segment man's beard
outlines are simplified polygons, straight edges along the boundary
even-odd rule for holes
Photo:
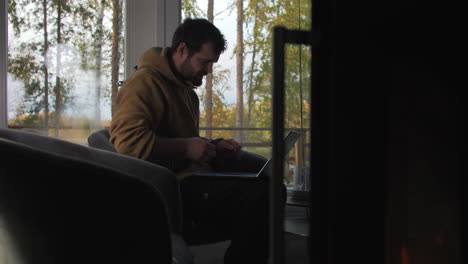
[[[191,82],[194,86],[201,86],[203,82],[203,75],[200,77],[195,76],[190,64],[190,58],[188,58],[182,63],[181,68],[181,74],[186,80]]]
[[[202,85],[203,81],[203,77],[202,77],[198,79],[193,78],[190,80],[189,80],[194,86],[198,86],[197,87]]]

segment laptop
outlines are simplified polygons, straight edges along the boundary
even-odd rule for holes
[[[255,179],[259,177],[262,173],[267,172],[272,173],[272,161],[271,163],[272,158],[270,157],[264,165],[259,172],[255,173],[249,172],[197,172],[192,175],[195,176],[210,177],[221,178],[246,178]],[[284,139],[284,146],[285,155],[292,149],[294,145],[302,134],[294,131],[290,131]]]

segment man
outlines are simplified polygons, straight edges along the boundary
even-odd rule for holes
[[[189,243],[195,244],[231,240],[230,246],[225,253],[225,263],[266,263],[268,254],[268,185],[266,179],[252,180],[232,180],[195,177],[190,177],[194,171],[225,170],[236,168],[243,171],[258,172],[266,161],[263,157],[242,151],[240,145],[234,140],[217,139],[213,141],[199,137],[199,100],[193,89],[202,84],[203,77],[212,71],[213,64],[217,62],[220,55],[226,48],[226,41],[222,34],[213,24],[203,19],[187,19],[175,31],[170,48],[151,48],[142,55],[136,72],[125,81],[117,97],[116,108],[110,127],[111,141],[118,152],[160,164],[174,171],[180,184],[183,205],[184,237]]]

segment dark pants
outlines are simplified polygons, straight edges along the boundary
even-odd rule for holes
[[[225,254],[224,259],[226,264],[235,263],[267,263],[268,253],[268,238],[269,224],[268,205],[269,190],[268,175],[257,179],[224,179],[193,177],[186,178],[180,184],[183,204],[184,238],[191,244],[202,244],[228,240],[232,241]],[[243,152],[240,160],[218,159],[215,167],[220,171],[235,171],[258,172],[267,159],[251,153]]]

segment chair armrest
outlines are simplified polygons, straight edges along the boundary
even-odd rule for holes
[[[106,127],[106,129],[99,130],[91,134],[88,138],[88,145],[91,147],[99,149],[106,150],[112,152],[117,152],[113,145],[112,145],[109,140],[110,136],[109,131]]]

